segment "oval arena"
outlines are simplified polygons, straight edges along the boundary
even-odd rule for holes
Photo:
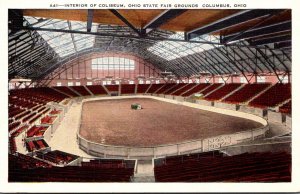
[[[204,110],[200,108],[202,106],[188,106],[182,103],[171,100],[165,100],[155,97],[140,96],[138,97],[120,97],[92,99],[84,100],[82,104],[81,120],[78,135],[79,147],[92,155],[106,157],[145,158],[150,159],[154,157],[196,152],[215,149],[219,146],[227,146],[250,139],[255,139],[264,135],[268,128],[267,122],[259,117],[253,115],[242,113],[237,114],[232,111],[225,112],[221,109],[215,108],[212,113],[210,109]],[[135,103],[141,104],[143,108],[140,110],[133,110],[129,107]],[[220,142],[214,144],[210,142],[219,138]],[[235,139],[235,134],[239,134],[239,138]],[[258,133],[253,135],[253,131]],[[203,146],[203,141],[207,144]],[[208,146],[217,146],[212,148]]]

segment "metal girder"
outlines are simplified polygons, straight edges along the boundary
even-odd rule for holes
[[[72,41],[76,54],[78,52],[77,47],[75,41],[74,35],[72,33],[70,34],[71,36]],[[72,30],[72,26],[70,21],[67,21],[68,26],[69,30]]]
[[[28,30],[40,31],[59,32],[66,33],[81,34],[94,35],[98,36],[115,37],[132,39],[143,40],[147,40],[162,41],[164,40],[178,42],[186,42],[195,43],[221,45],[221,43],[212,42],[208,41],[202,41],[188,40],[188,41],[181,39],[166,38],[160,37],[152,37],[146,36],[148,37],[142,37],[130,35],[113,34],[109,33],[90,32],[81,31],[73,30],[55,29],[48,28],[30,27],[23,26],[21,29]],[[20,29],[19,27],[15,27],[15,28]]]
[[[136,27],[135,27],[124,17],[116,10],[114,9],[110,9],[111,12],[123,22],[135,32],[140,36],[141,36],[141,34],[140,30],[136,29]]]
[[[175,18],[183,13],[187,11],[187,9],[169,9],[171,10],[166,10],[164,11],[148,23],[145,25],[144,25],[142,29],[144,30],[151,29],[155,29],[171,20]]]
[[[290,72],[289,68],[288,68],[284,62],[278,57],[276,53],[275,54],[273,50],[269,50],[272,54],[279,62],[281,64],[283,64],[281,65],[285,68],[286,72]],[[266,44],[265,47],[269,49],[269,48]]]
[[[284,22],[267,26],[260,27],[252,29],[241,34],[242,33],[237,33],[224,36],[221,39],[221,43],[229,43],[227,42],[243,39],[253,38],[266,35],[271,35],[275,33],[287,32],[291,30],[291,21],[286,21]]]
[[[253,45],[264,45],[272,43],[276,43],[281,42],[291,41],[291,35],[283,35],[279,36],[273,37],[261,39],[253,41],[250,41],[250,44]]]
[[[92,25],[93,19],[94,10],[92,9],[88,9],[87,20],[87,32],[91,32]]]
[[[202,35],[211,33],[225,29],[241,23],[249,21],[255,19],[264,17],[281,12],[282,10],[275,9],[273,10],[259,9],[255,9],[253,10],[249,10],[241,11],[237,13],[221,19],[217,21],[202,27],[192,30],[187,33],[188,35],[188,39],[191,39]]]

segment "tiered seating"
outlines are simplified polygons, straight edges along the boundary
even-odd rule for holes
[[[37,153],[37,157],[50,162],[57,164],[67,164],[76,159],[80,157],[78,156],[64,152],[57,150],[54,151],[52,151],[45,154],[39,153]]]
[[[22,122],[17,121],[19,122],[15,122],[9,125],[9,131],[11,131],[17,128],[21,123]]]
[[[88,167],[101,168],[122,168],[126,167],[126,163],[124,163],[124,160],[120,159],[112,159],[114,160],[108,159],[104,159],[106,160],[101,159],[99,159],[94,160],[90,160],[89,162],[83,162],[80,164],[84,167]]]
[[[101,163],[91,162],[93,164],[84,163],[80,166],[68,166],[62,167],[42,168],[21,168],[13,166],[12,168],[9,168],[9,181],[12,182],[130,182],[131,178],[134,173],[134,164],[129,166],[125,165],[119,165],[119,162],[117,160],[117,165],[112,161],[109,162],[112,164],[101,165],[104,164],[102,159]]]
[[[102,85],[89,85],[91,86],[86,86],[92,93],[96,95],[99,94],[105,94],[106,96],[107,93],[105,89],[104,89]]]
[[[180,95],[187,91],[198,84],[194,83],[191,83],[189,84],[188,84],[178,90],[171,95],[174,95],[179,96]]]
[[[53,110],[49,112],[49,114],[54,115],[60,114],[62,111],[62,110],[53,109]]]
[[[157,91],[159,89],[165,85],[166,84],[152,84],[148,90],[147,93],[153,93]]]
[[[247,101],[270,86],[270,84],[266,83],[255,83],[253,84],[246,84],[244,87],[237,91],[233,94],[223,100],[224,102],[228,103],[232,103],[236,104],[245,102]]]
[[[74,92],[66,86],[62,86],[58,87],[52,87],[60,91],[69,95],[73,97],[78,97],[79,95]]]
[[[171,94],[177,90],[187,85],[187,83],[180,83],[178,84],[169,90],[164,93],[168,95],[169,94]]]
[[[35,113],[32,113],[28,115],[22,119],[22,122],[26,122],[35,116],[37,113],[33,112]]]
[[[137,87],[137,93],[145,93],[147,91],[151,84],[138,84]]]
[[[248,104],[251,106],[260,108],[273,107],[277,106],[278,104],[283,102],[291,98],[291,86],[290,84],[286,84],[278,83],[273,86],[265,92],[259,96],[257,97]]]
[[[121,94],[135,94],[135,86],[137,85],[133,84],[122,84],[121,87]]]
[[[213,84],[208,87],[202,91],[200,92],[204,95],[205,95],[211,92],[216,89],[222,85],[221,83],[216,83],[214,84]]]
[[[44,133],[47,129],[47,127],[41,126],[32,126],[27,132],[27,137],[39,136],[43,136]]]
[[[15,139],[15,137],[10,137],[9,140],[10,153],[15,153],[17,150]]]
[[[199,84],[190,90],[182,94],[181,95],[185,97],[190,96],[193,94],[197,93],[203,90],[209,86],[211,85],[208,83],[201,83]]]
[[[83,96],[87,96],[91,94],[83,87],[85,86],[71,86],[69,87],[76,91]]]
[[[42,168],[49,168],[53,166],[49,164],[34,158],[29,156],[18,153],[15,155],[9,154],[9,169],[25,169]]]
[[[134,172],[132,168],[101,168],[101,170],[90,167],[67,166],[65,167],[53,167],[50,169],[46,168],[24,169],[19,169],[13,168],[9,169],[9,181],[12,182],[130,182],[132,176]]]
[[[205,97],[205,100],[209,100],[211,101],[218,100],[222,99],[222,98],[235,90],[241,86],[241,84],[237,83],[233,83],[229,84],[226,84],[212,93]]]
[[[49,147],[47,143],[42,139],[40,140],[34,141],[30,141],[26,142],[26,147],[29,152],[37,151],[41,149],[43,149]]]
[[[16,137],[17,136],[27,129],[29,126],[25,124],[26,125],[23,125],[16,130],[16,131],[11,134],[12,137]]]
[[[57,117],[55,116],[51,116],[47,115],[41,119],[41,124],[52,124]]]
[[[176,85],[175,83],[168,83],[166,84],[155,93],[158,94],[163,94],[168,91],[168,90]]]
[[[279,111],[282,113],[285,113],[291,115],[291,109],[292,111],[291,105],[292,107],[292,101],[290,101],[286,103],[279,107]]]
[[[116,92],[114,91],[119,91],[119,85],[105,85],[105,87],[106,87],[108,91],[112,92],[112,91]]]
[[[154,172],[155,170],[155,179],[159,182],[239,182],[243,181],[248,182],[287,182],[291,181],[291,155],[284,152],[273,153],[269,152],[263,153],[247,153],[231,156],[223,156],[220,154],[208,154],[204,156],[195,154],[191,156],[183,156],[167,157],[163,164],[159,165],[155,165]]]

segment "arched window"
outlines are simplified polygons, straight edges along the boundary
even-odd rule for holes
[[[100,57],[102,58],[98,58],[92,59],[92,69],[107,70],[113,70],[117,69],[128,70],[134,70],[135,68],[135,61],[131,59],[118,57]]]

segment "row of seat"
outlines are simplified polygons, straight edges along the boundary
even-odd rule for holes
[[[243,181],[252,182],[287,182],[291,180],[291,154],[284,152],[265,152],[261,153],[247,153],[231,156],[223,156],[222,154],[218,154],[202,156],[197,156],[195,155],[191,157],[187,156],[175,156],[170,159],[167,157],[165,161],[160,165],[156,165],[154,169],[156,181],[161,182],[234,182],[239,182]]]
[[[67,164],[72,161],[80,157],[78,156],[61,151],[57,150],[53,151],[52,151],[45,153],[47,154],[39,153],[38,151],[37,156],[38,158],[49,161],[56,164]]]

